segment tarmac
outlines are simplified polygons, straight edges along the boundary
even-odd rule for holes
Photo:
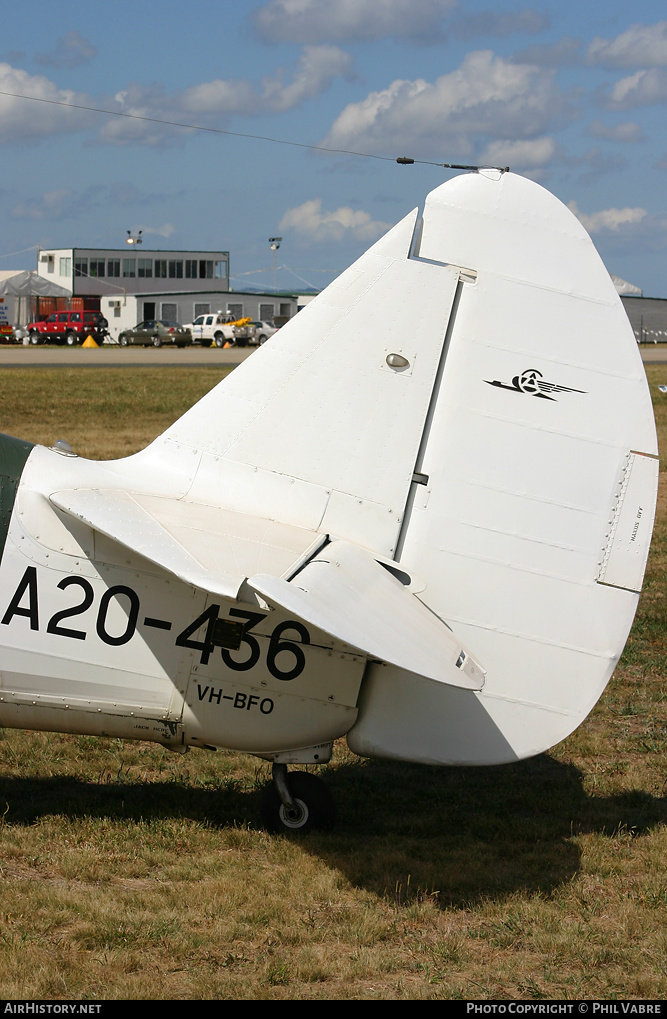
[[[83,367],[100,367],[137,366],[148,367],[181,365],[196,366],[219,366],[236,365],[253,354],[257,347],[235,348],[208,348],[197,345],[187,348],[164,347],[158,348],[120,347],[116,345],[104,345],[98,348],[43,346],[0,345],[0,367],[24,367],[29,366],[46,368],[78,366]],[[667,343],[650,343],[639,346],[644,363],[667,364]]]
[[[252,354],[256,347],[234,348],[201,347],[197,344],[187,348],[165,347],[121,347],[117,345],[104,345],[94,348],[40,345],[25,346],[21,345],[0,345],[0,367],[35,367],[50,368],[67,366],[94,367],[142,366],[147,367],[182,365],[195,366],[219,366],[236,365]]]
[[[644,344],[640,346],[641,357],[644,363],[652,363],[667,364],[667,344]]]

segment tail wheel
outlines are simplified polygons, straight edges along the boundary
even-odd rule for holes
[[[294,772],[286,776],[293,804],[291,807],[284,804],[275,783],[268,788],[262,805],[261,816],[263,827],[270,831],[280,833],[304,833],[308,831],[331,829],[336,821],[336,808],[334,799],[326,784],[313,774],[302,772]]]

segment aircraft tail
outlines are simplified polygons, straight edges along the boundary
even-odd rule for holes
[[[369,655],[356,724],[347,737],[357,753],[442,763],[497,763],[540,752],[571,733],[598,699],[622,651],[635,612],[652,532],[658,469],[655,428],[645,375],[631,328],[608,273],[581,224],[566,207],[537,184],[511,174],[477,173],[453,179],[429,195],[421,222],[415,210],[141,454],[104,469],[123,473],[122,491],[160,496],[159,485],[178,491],[179,518],[169,524],[174,542],[152,532],[138,551],[169,559],[186,579],[201,576],[184,539],[189,519],[208,519],[202,507],[301,529],[303,533],[280,533],[282,551],[270,561],[300,563],[283,574],[259,566],[253,579],[240,557],[230,575],[235,586],[244,576],[264,599],[306,617]],[[444,663],[454,646],[442,634],[448,624],[478,674],[468,683],[454,664],[442,670],[421,645],[431,640]],[[62,493],[60,503],[95,523],[96,498]],[[410,598],[402,598],[394,582],[381,584],[382,559],[397,562]],[[160,524],[159,506],[126,505],[139,536],[147,515]],[[337,608],[358,573],[363,597]],[[374,562],[349,552],[350,543],[370,551]],[[332,541],[324,556],[318,534]],[[104,510],[108,534],[115,525]]]

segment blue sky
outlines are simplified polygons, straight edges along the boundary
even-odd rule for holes
[[[36,246],[120,247],[128,230],[142,229],[145,248],[230,250],[233,287],[274,286],[273,257],[267,238],[282,235],[277,284],[288,289],[324,285],[453,172],[429,165],[399,166],[392,159],[402,155],[437,162],[505,165],[540,182],[574,210],[589,231],[609,270],[641,287],[647,296],[667,297],[667,11],[663,2],[589,4],[550,0],[531,6],[497,0],[270,0],[264,3],[230,0],[78,2],[5,4],[0,45],[0,91],[51,101],[36,102],[0,94],[0,136],[2,148],[0,269],[36,267]],[[363,158],[217,133],[222,130],[387,157]],[[94,107],[154,120],[107,116],[79,107]],[[159,124],[158,120],[215,129],[207,132]]]

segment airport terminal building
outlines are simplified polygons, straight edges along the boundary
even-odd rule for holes
[[[297,295],[229,291],[229,251],[177,251],[133,249],[62,248],[38,251],[38,275],[64,288],[71,294],[70,305],[73,310],[101,311],[108,321],[110,334],[116,339],[120,331],[148,319],[161,319],[191,324],[198,315],[221,311],[238,318],[245,317],[282,324],[297,313]],[[55,298],[53,307],[42,311],[58,310]]]

